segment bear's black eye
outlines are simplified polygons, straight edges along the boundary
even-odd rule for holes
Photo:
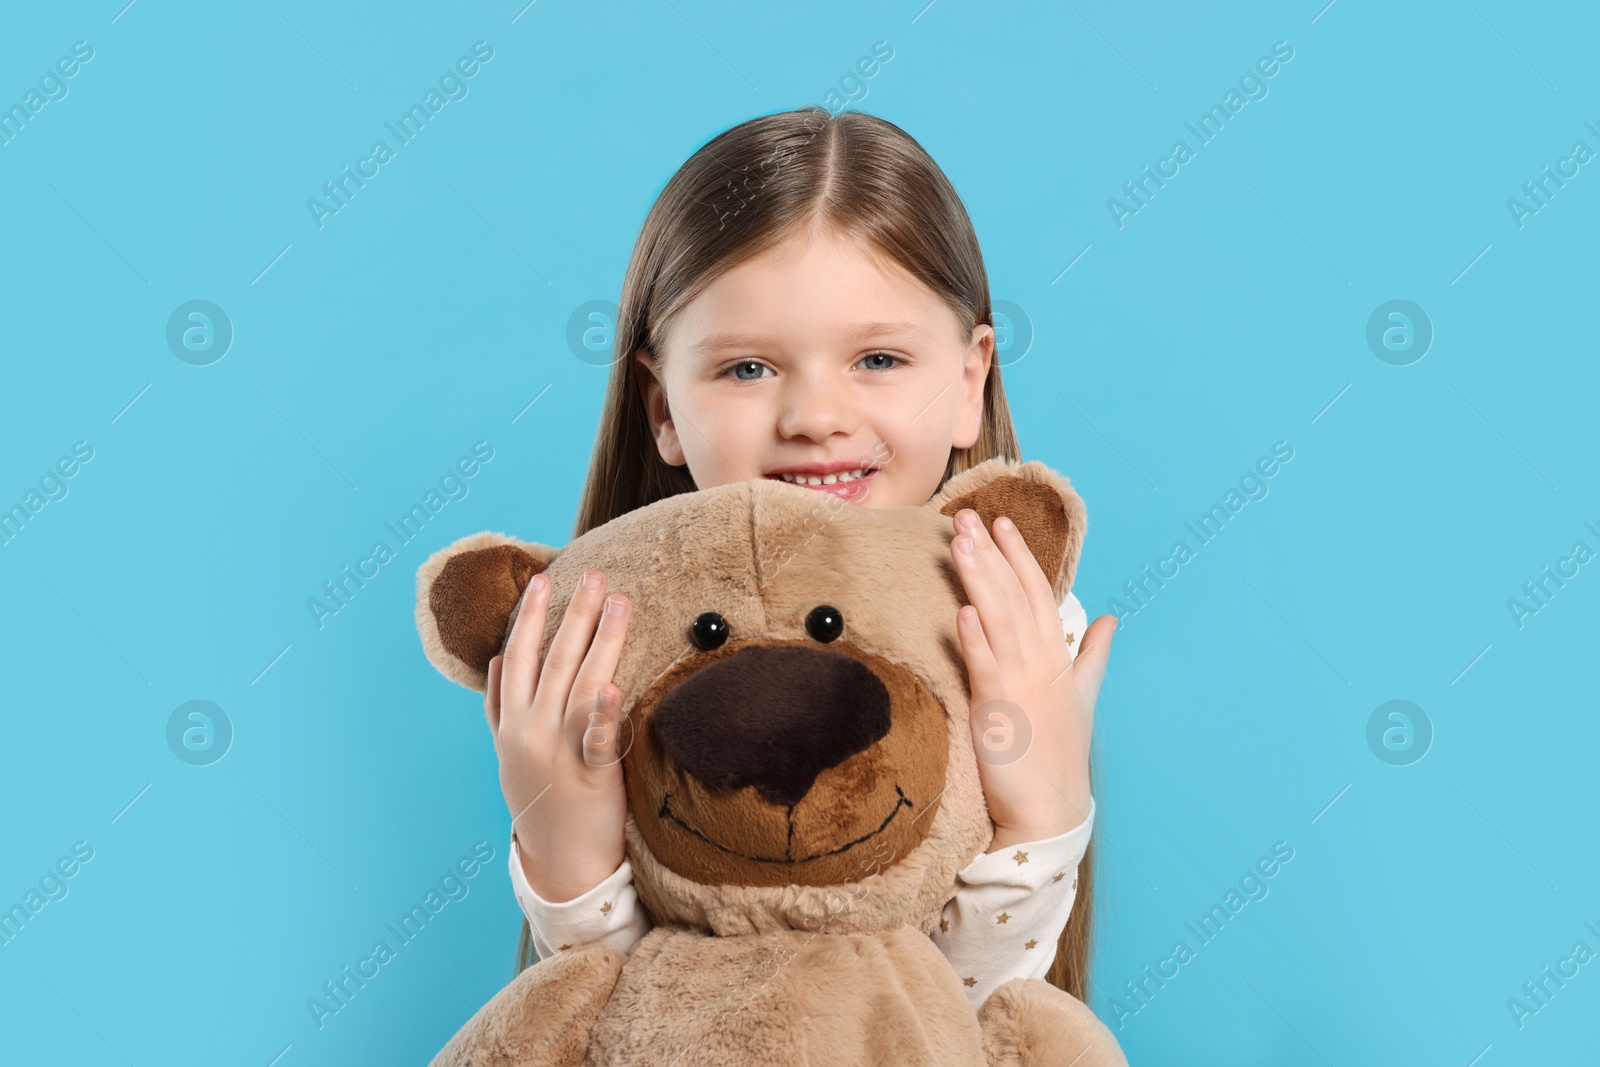
[[[696,617],[692,625],[690,634],[692,642],[702,650],[708,651],[718,648],[726,642],[728,635],[728,624],[723,616],[715,612],[705,612]]]
[[[843,624],[842,614],[835,607],[822,605],[811,610],[806,619],[806,631],[813,639],[825,643],[832,641],[842,634]]]

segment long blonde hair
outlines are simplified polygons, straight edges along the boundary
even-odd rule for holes
[[[618,309],[611,376],[585,488],[574,527],[574,539],[634,509],[696,488],[686,467],[666,465],[657,451],[632,355],[642,348],[659,368],[663,337],[676,314],[720,275],[798,233],[821,227],[848,236],[922,280],[956,315],[967,338],[977,324],[993,325],[988,281],[975,230],[953,186],[924,149],[906,131],[881,118],[849,110],[836,114],[814,105],[748,120],[714,137],[695,152],[669,180],[646,217],[625,274]],[[1054,985],[1086,1001],[1092,928],[1094,849],[1092,845],[1079,866],[1077,899],[1047,978]],[[985,383],[982,425],[977,440],[968,448],[952,449],[943,480],[996,456],[1021,458],[997,362],[992,358]],[[524,920],[518,952],[518,972],[534,962],[531,932]]]

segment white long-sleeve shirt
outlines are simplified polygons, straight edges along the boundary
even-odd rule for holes
[[[931,935],[956,972],[973,1007],[978,1008],[995,988],[1012,977],[1043,978],[1053,962],[1057,941],[1068,920],[1077,893],[1077,869],[1092,835],[1096,807],[1092,797],[1089,811],[1080,825],[1058,836],[980,855],[959,872],[956,894],[944,907],[939,926]],[[630,864],[625,858],[617,870],[593,889],[567,902],[548,902],[538,896],[526,880],[513,831],[508,857],[513,890],[530,924],[534,946],[540,959],[583,945],[600,942],[625,953],[650,929],[650,921],[638,903]],[[1069,590],[1058,608],[1073,658],[1088,620],[1083,607]]]

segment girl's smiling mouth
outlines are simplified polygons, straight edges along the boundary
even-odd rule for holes
[[[804,464],[780,468],[767,472],[764,477],[809,489],[826,492],[848,502],[857,502],[865,498],[873,485],[878,468],[849,461]]]

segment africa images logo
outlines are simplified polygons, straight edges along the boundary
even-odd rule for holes
[[[493,446],[484,439],[472,445],[471,455],[461,455],[452,467],[446,469],[437,482],[437,488],[429,487],[421,499],[393,521],[386,521],[384,527],[396,544],[392,548],[386,539],[376,540],[368,554],[358,559],[354,566],[343,564],[338,574],[322,584],[323,598],[316,596],[307,598],[306,607],[318,630],[324,629],[327,620],[344,610],[369,581],[376,578],[384,565],[397,558],[397,548],[404,547],[420,536],[427,523],[450,503],[466,499],[470,492],[470,481],[496,456]]]
[[[1106,206],[1112,221],[1120,231],[1125,228],[1127,218],[1137,215],[1171,179],[1175,179],[1181,172],[1181,168],[1196,158],[1198,149],[1210,143],[1219,136],[1232,118],[1242,112],[1249,102],[1265,100],[1270,92],[1268,81],[1294,58],[1295,52],[1289,42],[1280,40],[1273,44],[1271,56],[1262,56],[1238,78],[1236,88],[1228,88],[1221,100],[1184,125],[1195,140],[1194,148],[1184,139],[1176,140],[1166,156],[1157,160],[1153,168],[1148,164],[1141,166],[1141,176],[1124,183],[1122,190],[1125,200],[1114,196],[1107,199]]]
[[[415,102],[394,121],[385,123],[385,127],[395,139],[395,147],[381,139],[374,142],[368,155],[357,160],[354,170],[345,163],[338,178],[324,182],[323,190],[326,200],[313,196],[305,202],[317,229],[325,229],[325,219],[341,212],[369,180],[378,177],[382,167],[396,158],[398,148],[409,144],[449,102],[465,100],[471,91],[468,84],[495,55],[494,49],[483,40],[473,44],[472,57],[462,56],[437,79],[437,87],[429,86],[420,102]]]

